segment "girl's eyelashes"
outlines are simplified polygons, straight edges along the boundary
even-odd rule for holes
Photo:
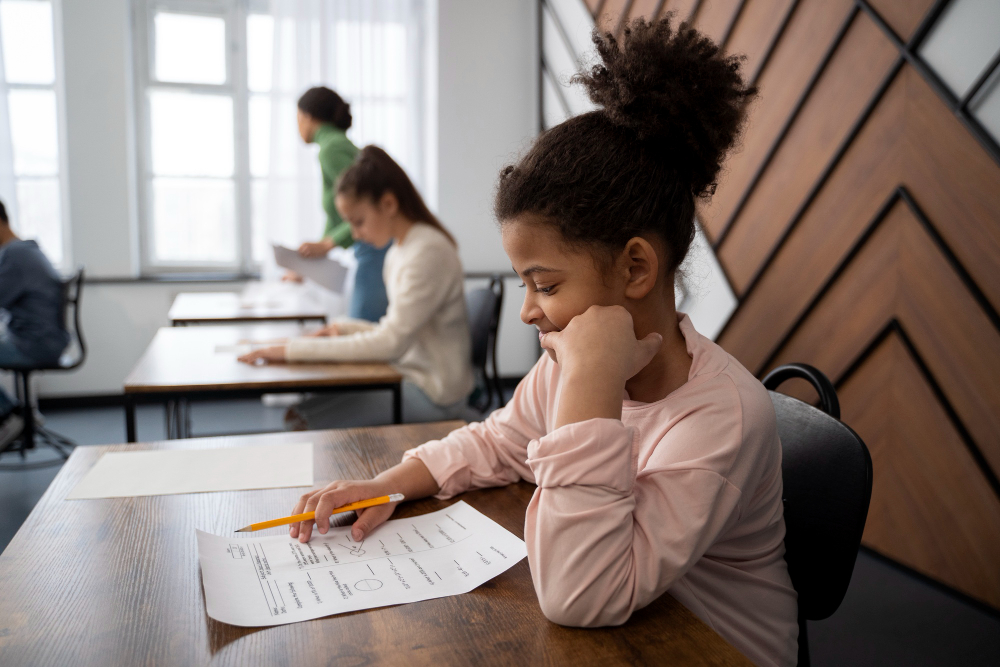
[[[555,287],[555,285],[551,285],[553,286],[539,287],[536,286],[533,291],[538,292],[545,294],[550,294]],[[519,286],[521,288],[525,288],[526,284],[522,282]]]

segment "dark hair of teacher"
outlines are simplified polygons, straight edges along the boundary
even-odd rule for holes
[[[339,94],[329,88],[320,86],[308,89],[299,99],[297,105],[299,110],[309,115],[322,123],[327,123],[345,131],[352,126],[352,117],[349,104],[343,100]]]

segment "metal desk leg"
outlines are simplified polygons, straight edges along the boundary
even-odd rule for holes
[[[136,442],[135,413],[135,403],[133,398],[126,394],[124,399],[125,407],[126,429],[126,439],[128,443],[132,443]]]
[[[191,403],[184,399],[179,399],[178,404],[180,411],[178,428],[180,432],[179,438],[192,438],[191,421]]]
[[[393,424],[403,424],[402,411],[402,383],[400,382],[394,385],[392,389],[393,399]]]

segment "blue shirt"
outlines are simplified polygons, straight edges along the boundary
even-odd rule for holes
[[[15,345],[21,352],[42,364],[55,363],[68,344],[70,338],[64,323],[62,279],[34,241],[14,240],[0,246],[0,311],[6,311],[7,326],[9,334]]]

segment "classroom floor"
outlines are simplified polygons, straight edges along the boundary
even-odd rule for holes
[[[968,667],[1000,665],[1000,613],[990,612],[946,592],[864,550],[859,555],[851,586],[841,607],[831,619],[809,624],[812,661],[814,666],[961,665]],[[196,435],[280,430],[285,408],[263,406],[260,401],[244,400],[199,404],[192,408],[192,425]],[[59,469],[54,467],[34,471],[0,472],[0,549],[5,548]],[[84,445],[124,442],[124,418],[122,408],[92,408],[46,412],[46,425]],[[164,438],[164,421],[160,407],[141,407],[137,415],[138,437],[141,442]]]

